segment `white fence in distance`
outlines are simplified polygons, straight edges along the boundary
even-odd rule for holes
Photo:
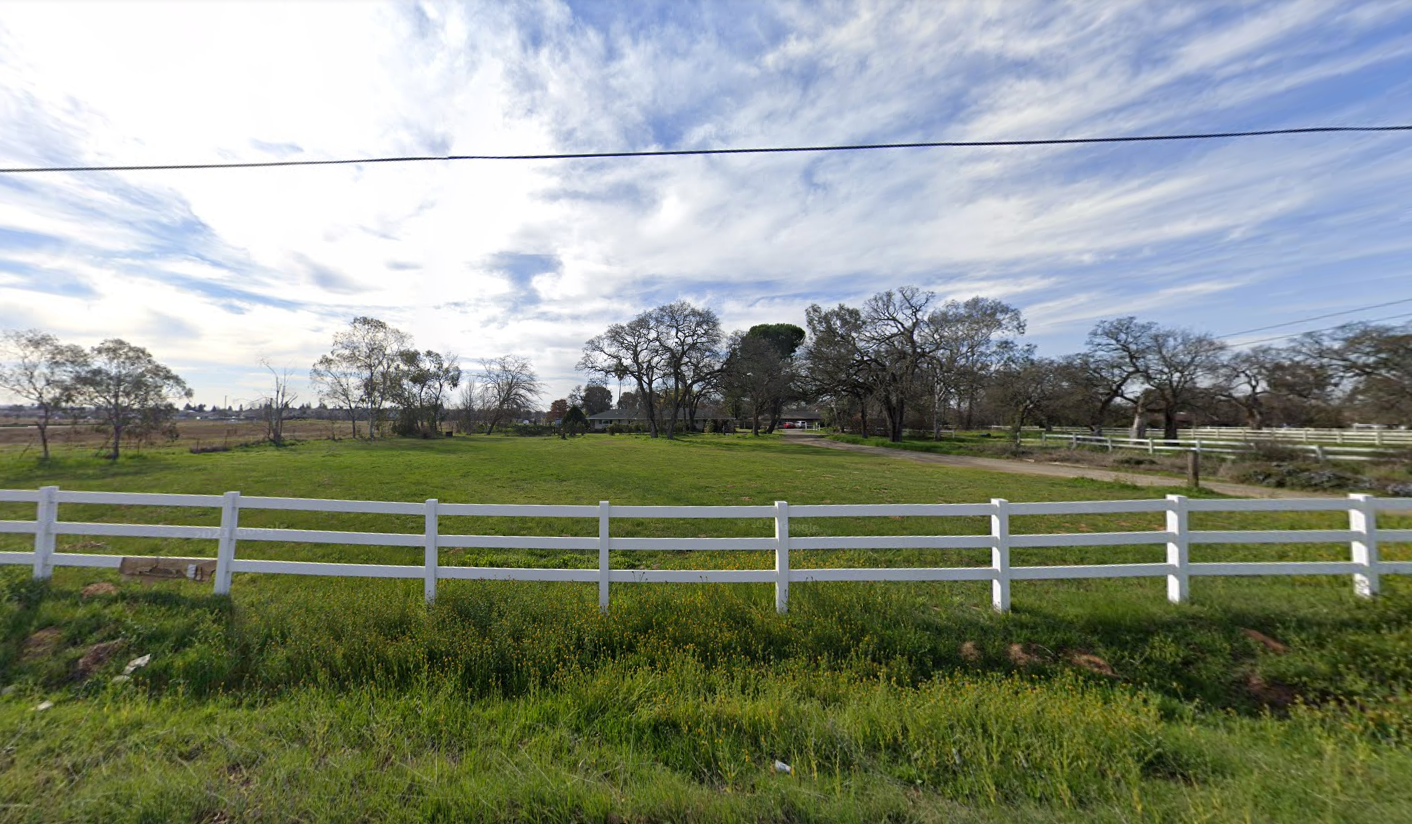
[[[1234,439],[1248,441],[1272,441],[1282,443],[1371,445],[1375,446],[1412,447],[1412,430],[1399,429],[1351,428],[1275,428],[1253,429],[1241,427],[1195,427],[1178,431],[1182,439]]]
[[[1412,448],[1412,430],[1404,429],[1348,428],[1299,428],[1285,427],[1254,429],[1245,427],[1208,426],[1178,429],[1178,440],[1233,441],[1244,443],[1257,443],[1345,445],[1387,447],[1397,450]],[[1021,430],[1026,433],[1046,433],[1051,436],[1075,434],[1094,435],[1089,427],[1057,426],[1051,427],[1025,426]],[[1109,427],[1112,432],[1131,432],[1125,427]],[[1008,431],[1010,427],[997,425],[990,428]]]
[[[1412,573],[1412,561],[1382,561],[1379,543],[1412,542],[1412,529],[1379,529],[1378,513],[1412,511],[1412,499],[1352,495],[1344,499],[1208,500],[1171,495],[1163,499],[1062,502],[1011,502],[1003,499],[962,504],[772,505],[728,506],[542,505],[451,504],[431,499],[421,503],[250,497],[234,492],[212,495],[63,491],[51,485],[37,490],[0,490],[0,503],[34,503],[34,521],[0,520],[0,533],[34,535],[31,552],[0,552],[0,564],[31,565],[34,579],[48,579],[56,567],[119,568],[123,556],[55,551],[59,535],[190,539],[216,542],[214,592],[228,595],[234,574],[280,574],[422,579],[427,602],[435,600],[437,581],[477,579],[597,583],[600,609],[607,610],[612,583],[773,583],[778,612],[787,611],[790,583],[822,581],[990,581],[994,609],[1009,610],[1011,581],[1150,577],[1167,578],[1168,598],[1176,604],[1188,600],[1190,578],[1208,576],[1349,575],[1359,596],[1375,596],[1382,575]],[[791,568],[791,552],[833,549],[990,549],[990,566],[895,568]],[[990,534],[885,536],[790,536],[791,519],[846,517],[977,517],[989,517]],[[236,549],[247,541],[424,548],[423,565],[364,564],[240,559]],[[329,531],[239,526],[240,512],[254,510],[423,515],[425,527],[421,533]],[[651,570],[610,568],[610,551],[725,550],[773,552],[774,570]],[[774,537],[658,538],[612,536],[612,518],[665,519],[761,518],[774,522]],[[596,551],[598,569],[564,569],[440,566],[439,550],[470,547]],[[64,504],[219,508],[220,526],[166,525],[63,521],[58,510]],[[1347,512],[1347,530],[1189,530],[1191,512]],[[440,531],[440,517],[597,518],[597,537],[448,534]],[[1015,534],[1010,527],[1011,516],[1165,513],[1165,530],[1054,534]],[[1189,547],[1204,544],[1341,544],[1349,546],[1348,561],[1190,562]],[[1160,563],[1012,566],[1011,548],[1131,546],[1166,546],[1166,560]]]
[[[1144,439],[1090,435],[1074,433],[1061,434],[1041,433],[1040,442],[1042,446],[1066,446],[1073,448],[1084,446],[1143,451],[1154,455],[1158,452],[1191,452],[1221,454],[1241,454],[1253,451],[1256,447],[1252,441],[1209,439],[1198,437],[1176,441],[1148,438]],[[1318,443],[1308,444],[1290,441],[1279,441],[1279,447],[1312,455],[1321,461],[1331,460],[1346,461],[1371,461],[1392,459],[1398,451],[1390,447],[1363,447]]]

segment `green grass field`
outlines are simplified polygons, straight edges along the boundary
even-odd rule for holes
[[[1412,584],[1390,576],[1376,602],[1358,601],[1347,578],[1196,579],[1190,605],[1167,605],[1163,580],[1016,582],[1012,614],[992,615],[986,583],[793,584],[788,616],[776,615],[770,585],[614,585],[610,614],[599,615],[593,584],[442,581],[435,606],[424,605],[419,581],[236,575],[230,599],[211,595],[209,584],[120,582],[114,573],[60,568],[48,584],[31,582],[27,567],[0,569],[0,821],[55,821],[1370,821],[1412,820]],[[1159,497],[1160,490],[960,470],[745,437],[694,437],[675,441],[599,436],[572,440],[477,437],[442,441],[320,442],[201,455],[154,451],[116,463],[70,457],[49,465],[0,455],[0,488],[92,489],[487,503],[767,504],[1072,500]],[[984,519],[795,519],[794,535],[984,533]],[[792,552],[794,567],[988,564],[986,551],[835,551]],[[240,557],[419,564],[420,549],[243,544]],[[420,518],[248,511],[242,526],[421,531]],[[614,567],[771,568],[770,553],[615,553]],[[768,521],[614,520],[615,535],[771,535]],[[594,566],[592,552],[446,550],[443,565]],[[214,556],[213,543],[60,537],[60,551]],[[1158,561],[1161,547],[1013,550],[1014,564]],[[1347,546],[1194,547],[1192,560],[1347,559]],[[596,522],[446,518],[443,532],[596,534]],[[1160,515],[1014,518],[1014,531],[1157,529]],[[65,506],[65,519],[215,524],[214,511]],[[1331,514],[1193,516],[1193,528],[1341,527]],[[150,652],[153,661],[125,684],[112,681],[130,659]],[[32,518],[32,506],[0,505],[0,518]],[[24,536],[0,535],[0,550],[28,550]],[[116,593],[83,595],[88,584],[116,583]],[[1406,546],[1384,546],[1385,558],[1412,559]]]

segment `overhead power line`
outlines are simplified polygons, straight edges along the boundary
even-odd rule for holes
[[[1412,298],[1398,299],[1353,309],[1319,315],[1292,321],[1244,330],[1219,336],[1224,339],[1252,333],[1302,324],[1332,317],[1357,313],[1399,304],[1412,303]]]
[[[1243,347],[1278,340],[1337,329],[1338,325],[1319,329],[1290,333],[1252,341],[1241,342],[1239,345]],[[1412,312],[1411,312],[1365,321],[1361,321],[1367,323],[1379,323],[1403,318],[1412,317]]]
[[[839,152],[902,149],[1016,147],[1184,141],[1261,137],[1265,136],[1346,133],[1403,132],[1412,131],[1412,125],[1390,125],[1386,126],[1328,126],[1227,132],[1015,140],[951,141],[700,149],[515,154],[385,156],[353,159],[259,161],[252,162],[85,165],[0,168],[0,174],[232,169],[460,161],[542,161],[658,157]]]

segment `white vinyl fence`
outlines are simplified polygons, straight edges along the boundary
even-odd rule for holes
[[[1398,429],[1351,428],[1277,428],[1253,429],[1241,427],[1195,427],[1179,430],[1181,439],[1234,439],[1246,441],[1273,441],[1281,443],[1371,445],[1375,446],[1412,447],[1412,430]]]
[[[1172,441],[1148,438],[1144,439],[1089,435],[1073,433],[1061,434],[1041,433],[1040,442],[1042,446],[1066,446],[1073,448],[1084,446],[1143,451],[1152,454],[1159,452],[1193,452],[1219,454],[1239,454],[1254,451],[1256,446],[1254,441],[1195,437]],[[1328,443],[1305,443],[1281,440],[1263,443],[1278,443],[1279,448],[1307,453],[1320,460],[1357,461],[1368,461],[1393,458],[1399,451],[1391,447],[1369,447],[1351,446]]]
[[[1412,573],[1412,561],[1381,561],[1378,543],[1412,542],[1412,529],[1378,529],[1378,512],[1412,512],[1412,499],[1352,495],[1345,499],[1209,500],[1172,495],[1164,499],[1025,503],[994,499],[988,503],[847,505],[659,506],[585,505],[506,505],[384,502],[210,495],[64,491],[50,485],[37,490],[0,490],[0,502],[36,504],[34,521],[0,520],[0,533],[34,535],[32,552],[0,552],[0,564],[32,565],[34,578],[48,578],[55,567],[120,568],[123,556],[55,551],[59,535],[192,539],[216,542],[214,591],[228,595],[234,573],[281,574],[423,579],[427,602],[435,600],[437,580],[482,579],[597,583],[600,608],[607,610],[612,583],[774,583],[777,611],[786,612],[790,584],[818,581],[990,581],[994,609],[1009,610],[1011,581],[1148,577],[1166,578],[1169,601],[1186,602],[1192,576],[1349,575],[1360,596],[1376,595],[1381,575]],[[989,517],[990,534],[963,535],[791,537],[791,519],[897,517]],[[897,568],[790,568],[791,552],[835,549],[989,549],[990,566]],[[418,533],[324,531],[239,526],[240,512],[253,510],[424,515],[425,529]],[[238,559],[237,548],[251,541],[424,548],[423,565],[401,565]],[[661,570],[611,569],[611,550],[731,550],[772,552],[774,570]],[[597,551],[598,569],[562,569],[441,566],[438,550],[470,547]],[[612,536],[611,519],[765,519],[774,523],[774,537],[672,538]],[[439,531],[439,518],[468,516],[597,519],[597,537],[559,537],[450,534]],[[76,522],[61,520],[59,510],[65,504],[219,508],[220,526],[198,526]],[[1187,524],[1192,512],[1347,512],[1348,529],[1192,531]],[[1348,544],[1348,561],[1191,563],[1188,547],[1205,544],[1313,544]],[[1009,527],[1011,516],[1108,514],[1165,513],[1165,530],[1066,534],[1014,534]],[[1166,562],[1056,566],[1012,566],[1011,548],[1133,546],[1166,546]]]
[[[1286,427],[1255,429],[1244,427],[1216,426],[1204,426],[1178,429],[1178,439],[1184,441],[1233,441],[1241,443],[1264,443],[1322,445],[1338,445],[1388,447],[1398,451],[1412,448],[1412,430],[1403,429],[1349,428],[1300,428]],[[1057,426],[1047,428],[1036,426],[1024,426],[1021,431],[1028,434],[1043,433],[1051,437],[1076,435],[1093,435],[1089,427]],[[1128,427],[1108,427],[1111,432],[1131,432]],[[1010,431],[1008,426],[995,425],[990,429]]]

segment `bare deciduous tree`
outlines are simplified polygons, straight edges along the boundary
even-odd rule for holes
[[[36,424],[41,444],[43,460],[49,460],[49,427],[55,416],[74,401],[75,393],[75,377],[87,366],[88,354],[79,346],[62,344],[55,336],[33,329],[20,331],[6,331],[0,339],[0,387],[36,408]]]
[[[651,312],[644,312],[626,324],[613,324],[603,333],[586,342],[577,368],[601,376],[631,377],[635,385],[638,408],[647,420],[651,437],[658,437],[658,413],[657,392],[667,373],[665,353],[658,344],[657,333]]]
[[[1138,422],[1144,422],[1148,404],[1156,406],[1162,414],[1164,438],[1172,441],[1178,437],[1177,414],[1197,397],[1203,382],[1213,377],[1220,364],[1226,346],[1210,335],[1189,330],[1163,327],[1151,322],[1140,322],[1130,316],[1101,322],[1094,327],[1089,336],[1089,351],[1099,357],[1114,359],[1127,365],[1144,387],[1136,402]]]
[[[291,371],[288,367],[278,371],[267,359],[261,359],[261,366],[271,374],[272,384],[270,392],[259,400],[261,414],[266,426],[266,438],[276,447],[284,444],[283,428],[287,415],[298,395],[290,387]]]
[[[690,411],[694,409],[700,393],[715,377],[719,370],[722,333],[718,318],[712,310],[696,307],[684,300],[657,307],[651,314],[668,382],[667,399],[672,406],[666,429],[668,439],[673,439],[681,411],[688,411],[687,426],[692,424]]]
[[[493,432],[494,428],[515,413],[531,409],[543,393],[543,387],[529,361],[518,356],[506,355],[497,358],[481,360],[482,370],[479,377],[486,393],[487,407],[485,411],[487,428],[487,433]]]
[[[337,360],[330,354],[324,354],[316,361],[310,372],[310,381],[316,388],[320,400],[345,410],[350,423],[352,437],[356,439],[358,435],[358,413],[361,394],[359,388],[359,375],[348,365]]]

